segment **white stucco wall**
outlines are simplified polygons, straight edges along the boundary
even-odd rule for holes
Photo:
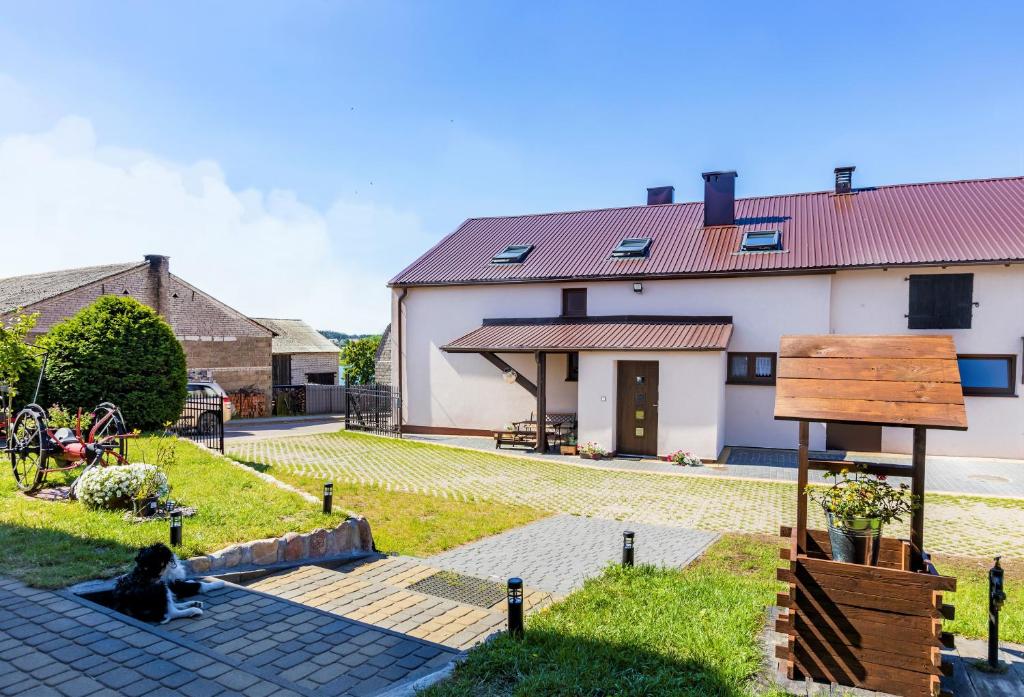
[[[680,449],[690,451],[703,458],[717,458],[723,446],[725,435],[723,415],[724,400],[725,352],[631,352],[586,352],[580,354],[580,369],[578,414],[580,442],[594,441],[609,451],[616,450],[617,375],[618,361],[655,361],[659,363],[658,420],[658,454],[665,454]]]
[[[855,270],[815,275],[645,281],[643,293],[634,293],[631,281],[410,289],[405,301],[404,364],[406,424],[490,430],[528,415],[536,409],[533,398],[518,385],[505,385],[497,369],[476,354],[444,354],[439,346],[480,326],[482,318],[558,316],[561,308],[561,288],[587,288],[589,315],[732,315],[735,325],[729,351],[777,351],[781,335],[834,333],[913,334],[907,327],[908,286],[903,279],[911,273],[942,273],[942,269]],[[933,332],[952,334],[961,353],[1021,353],[1021,338],[1024,334],[1024,267],[998,266],[950,267],[945,273],[975,273],[974,298],[978,302],[971,330]],[[930,453],[1024,458],[1024,405],[1019,398],[967,397],[969,432],[929,432]],[[774,387],[724,385],[724,398],[714,407],[722,412],[719,438],[725,445],[795,448],[797,432],[795,423],[774,421]],[[549,411],[578,411],[582,427],[587,413],[597,416],[585,403],[594,387],[583,380],[584,362],[590,372],[617,359],[598,352],[581,357],[581,383],[566,383],[563,356],[549,356]],[[885,429],[882,449],[898,452],[910,451],[910,433],[902,429]],[[530,380],[536,380],[532,356],[507,354],[501,356]],[[825,447],[825,426],[814,424],[811,431],[811,448]],[[594,424],[585,425],[594,440],[614,442]],[[662,405],[662,423],[671,420]],[[673,433],[659,425],[659,435]],[[666,449],[695,447],[684,443]]]
[[[1021,351],[1024,332],[1024,273],[1021,266],[975,266],[908,270],[904,269],[851,271],[836,273],[832,286],[830,330],[835,333],[854,334],[940,334],[953,336],[959,354],[1013,354],[1018,356],[1016,382],[1019,396],[1021,381]],[[965,432],[930,430],[928,434],[928,453],[935,454],[1024,458],[1024,401],[1019,397],[967,396],[965,400],[969,429]],[[913,273],[974,273],[973,300],[979,304],[974,308],[971,329],[957,330],[907,330],[907,317],[909,298],[907,277]],[[909,453],[913,444],[910,429],[884,428],[882,450],[889,452]]]

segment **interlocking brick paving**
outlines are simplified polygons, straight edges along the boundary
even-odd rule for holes
[[[326,613],[401,633],[456,649],[466,649],[505,629],[508,620],[503,596],[486,608],[412,590],[411,586],[437,574],[440,570],[413,558],[387,557],[369,561],[355,562],[332,569],[314,566],[306,566],[281,572],[249,582],[248,587],[293,603],[299,603]],[[527,587],[523,604],[527,612],[538,610],[557,599],[556,595]]]
[[[426,564],[478,576],[505,579],[511,576],[520,576],[532,586],[566,595],[580,586],[586,578],[596,576],[610,563],[621,563],[622,532],[631,529],[635,534],[635,562],[674,567],[686,566],[698,556],[718,537],[715,533],[672,527],[563,515],[558,515],[435,555],[424,560]]]
[[[287,471],[348,482],[380,485],[390,490],[409,491],[462,500],[495,500],[526,505],[553,512],[709,530],[777,534],[780,526],[794,523],[796,502],[794,483],[750,481],[705,476],[684,477],[655,473],[613,471],[583,467],[546,459],[519,457],[377,437],[341,433],[234,443],[228,452],[240,460],[267,463]],[[932,553],[972,556],[1024,555],[1024,537],[1018,533],[1024,525],[1024,500],[929,495],[926,508],[925,544]],[[825,524],[820,509],[811,505],[811,524],[819,528]],[[907,535],[905,525],[893,525],[886,534]]]

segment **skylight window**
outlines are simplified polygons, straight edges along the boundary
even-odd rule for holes
[[[533,245],[511,245],[492,257],[491,263],[496,264],[509,264],[522,263],[533,248]]]
[[[781,238],[781,231],[777,230],[771,230],[767,231],[760,231],[744,232],[742,240],[740,250],[745,252],[766,251],[777,251],[782,249]]]
[[[614,248],[611,254],[612,258],[642,258],[647,256],[651,243],[651,238],[625,238]]]

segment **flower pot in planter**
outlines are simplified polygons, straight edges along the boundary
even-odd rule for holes
[[[829,535],[833,561],[876,566],[878,559],[882,526],[880,518],[870,518],[858,517],[841,519],[827,512]]]

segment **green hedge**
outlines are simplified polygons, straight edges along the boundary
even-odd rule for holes
[[[104,401],[112,402],[120,407],[129,428],[154,429],[178,419],[186,397],[187,373],[184,353],[170,326],[152,309],[129,297],[104,296],[69,319],[54,326],[39,342],[48,352],[44,389],[46,403],[89,409]]]

